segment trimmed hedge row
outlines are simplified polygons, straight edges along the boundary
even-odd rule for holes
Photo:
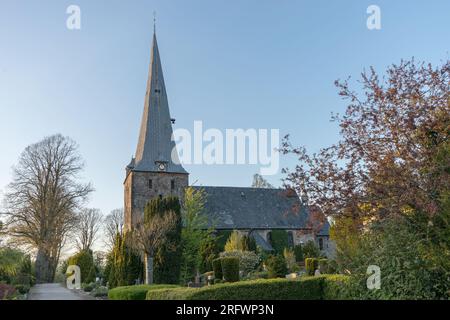
[[[160,289],[177,288],[177,285],[170,285],[162,284],[160,285],[157,284],[153,285],[139,285],[127,286],[117,287],[108,291],[108,298],[111,300],[145,300],[147,292],[150,291]]]
[[[316,300],[329,299],[333,300],[346,299],[346,296],[342,296],[346,288],[340,288],[346,284],[346,276],[337,275],[331,276],[304,277],[297,280],[277,279],[262,279],[222,284],[201,288],[186,288],[164,289],[152,290],[147,292],[146,300]]]

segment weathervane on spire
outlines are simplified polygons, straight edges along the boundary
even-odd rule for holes
[[[156,33],[156,11],[153,11],[153,19],[154,29],[154,33]]]

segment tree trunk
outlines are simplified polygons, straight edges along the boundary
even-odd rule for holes
[[[35,267],[36,277],[36,282],[39,283],[49,283],[53,282],[53,271],[54,265],[53,267],[52,259],[49,254],[48,251],[42,248],[39,248],[38,251],[36,259]]]
[[[153,257],[152,257],[147,253],[145,253],[145,276],[145,284],[153,284]]]

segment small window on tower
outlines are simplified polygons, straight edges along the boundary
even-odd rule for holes
[[[152,189],[152,179],[149,179],[148,181],[148,185],[149,189]]]
[[[175,188],[175,180],[171,180],[171,190],[174,190]]]

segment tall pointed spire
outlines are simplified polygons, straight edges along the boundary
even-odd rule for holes
[[[161,171],[179,173],[187,173],[179,163],[177,155],[175,151],[175,144],[172,138],[172,126],[163,74],[158,47],[156,36],[156,32],[154,32],[151,53],[151,59],[148,78],[142,119],[138,143],[135,158],[130,165],[130,169],[138,171]]]

